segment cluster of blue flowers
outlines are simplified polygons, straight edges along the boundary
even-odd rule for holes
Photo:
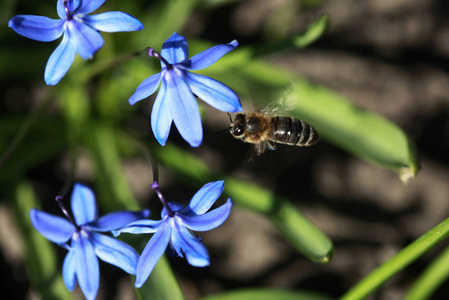
[[[63,265],[63,278],[67,288],[72,292],[78,280],[81,289],[87,299],[95,299],[98,291],[100,278],[98,258],[136,276],[135,286],[139,288],[143,285],[168,246],[172,255],[186,258],[191,265],[199,267],[209,266],[209,256],[207,250],[199,237],[191,231],[205,231],[213,229],[219,226],[228,218],[233,204],[230,199],[223,205],[207,213],[223,191],[225,181],[218,181],[206,184],[194,195],[188,206],[184,207],[176,202],[165,202],[161,193],[157,182],[152,183],[164,205],[160,220],[145,219],[150,215],[149,209],[138,212],[123,211],[111,213],[99,218],[94,193],[87,187],[80,184],[75,184],[71,197],[72,217],[60,203],[66,219],[34,209],[30,210],[30,216],[33,226],[46,238],[69,251],[65,258]],[[106,232],[113,232],[115,237],[124,232],[137,234],[154,233],[140,256],[132,247],[121,241],[104,234]]]
[[[201,267],[209,265],[209,255],[201,239],[191,231],[207,231],[221,225],[229,215],[233,203],[230,199],[222,206],[208,212],[223,191],[224,181],[207,183],[195,194],[189,205],[185,207],[175,202],[166,202],[156,181],[152,185],[164,205],[160,220],[148,220],[149,211],[131,212],[124,211],[111,213],[99,218],[94,195],[90,189],[80,184],[75,184],[71,197],[72,215],[64,208],[61,197],[56,197],[67,219],[34,209],[30,210],[30,218],[35,228],[49,240],[69,250],[63,264],[63,279],[70,292],[75,288],[77,282],[87,299],[95,299],[98,291],[100,278],[98,258],[136,276],[135,287],[141,287],[168,246],[170,253],[186,258],[190,265]],[[149,47],[148,55],[160,60],[162,70],[143,81],[129,99],[131,105],[151,95],[161,86],[151,112],[151,128],[160,145],[165,146],[173,121],[181,136],[193,147],[201,146],[203,135],[201,119],[196,97],[224,112],[237,112],[242,110],[239,98],[234,91],[222,83],[208,77],[190,72],[207,68],[238,45],[236,40],[210,48],[190,58],[186,39],[176,32],[164,42],[160,53]],[[57,0],[57,13],[60,19],[52,19],[44,16],[18,15],[9,20],[8,26],[21,35],[38,41],[51,42],[63,36],[61,43],[50,56],[45,69],[44,78],[47,85],[57,85],[69,70],[77,53],[84,59],[90,59],[105,43],[99,32],[122,32],[137,31],[144,28],[142,23],[128,14],[116,11],[90,15],[103,4],[106,0]],[[105,234],[110,231],[116,236],[122,233],[154,233],[140,256],[132,247],[123,242]]]

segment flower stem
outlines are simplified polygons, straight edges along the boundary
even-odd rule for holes
[[[16,149],[23,141],[36,121],[48,107],[52,100],[49,96],[45,101],[41,102],[35,109],[27,118],[25,122],[17,132],[12,141],[8,146],[6,150],[0,159],[0,169],[2,168],[11,156]]]
[[[168,213],[169,216],[172,217],[174,216],[174,213],[169,206],[168,203],[163,196],[159,188],[159,185],[157,181],[154,181],[151,186],[156,192],[159,198],[166,209]]]

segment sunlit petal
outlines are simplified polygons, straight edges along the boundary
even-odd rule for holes
[[[182,137],[193,147],[197,147],[201,144],[203,135],[201,119],[197,103],[184,79],[173,70],[171,71],[165,72],[163,80],[167,83],[167,90],[165,98],[169,103],[169,111],[178,130]]]
[[[64,20],[57,20],[49,18],[44,16],[24,15],[17,15],[9,20],[8,25],[11,28],[16,32],[21,35],[34,40],[45,42],[53,41],[57,39],[62,35],[63,31]]]
[[[235,112],[242,111],[242,107],[239,98],[235,92],[231,89],[222,83],[211,78],[203,75],[196,74],[186,71],[186,80],[189,85],[192,92],[198,97],[213,107],[222,111],[229,112]]]
[[[164,81],[162,81],[161,88],[156,98],[152,109],[151,116],[151,127],[155,137],[158,142],[163,146],[165,146],[170,130],[172,122],[172,118],[170,112],[169,106],[169,102],[166,98],[167,86]]]
[[[111,237],[93,232],[91,236],[92,241],[94,246],[96,255],[101,259],[106,262],[116,266],[122,269],[127,273],[135,275],[136,271],[137,263],[139,258],[139,254],[132,247],[125,243],[121,241]]]
[[[233,40],[232,42],[225,44],[218,45],[201,52],[190,59],[182,63],[182,66],[189,70],[198,70],[206,68],[210,66],[220,59],[224,55],[235,48],[238,44],[237,40]]]
[[[71,39],[73,39],[76,45],[77,51],[83,59],[89,59],[93,57],[94,53],[100,49],[104,44],[104,40],[100,33],[94,29],[73,19],[73,20],[67,23],[67,29],[69,33]]]
[[[120,235],[122,233],[127,233],[140,234],[151,233],[155,232],[159,228],[162,223],[161,219],[157,221],[155,220],[139,220],[134,222],[133,222],[124,227],[119,230],[113,231],[113,235],[116,236]]]
[[[107,214],[92,222],[88,223],[86,227],[96,231],[102,232],[106,232],[118,229],[130,223],[141,219],[146,218],[150,215],[150,211],[147,209],[139,212],[123,211],[115,212]]]
[[[171,229],[167,221],[162,224],[162,225],[151,238],[142,253],[138,262],[137,269],[135,286],[139,288],[143,285],[152,271],[162,255],[163,255],[166,249],[169,242],[171,233]]]
[[[71,198],[71,204],[72,210],[75,220],[78,225],[83,225],[92,221],[97,218],[97,208],[96,204],[95,197],[91,189],[83,185],[76,183],[74,186]]]
[[[82,0],[81,3],[81,7],[77,8],[75,5],[74,8],[76,8],[75,14],[88,14],[95,11],[97,9],[107,0]]]
[[[168,63],[173,64],[182,62],[188,58],[189,52],[187,40],[183,36],[179,35],[175,32],[172,36],[167,39],[163,44],[161,52],[162,57],[168,61]],[[164,63],[161,62],[162,68],[166,67]]]
[[[84,294],[87,299],[95,299],[99,288],[99,283],[100,277],[98,260],[96,256],[94,248],[92,244],[87,237],[81,235],[72,239],[72,246],[74,246],[76,267],[76,273],[77,277],[80,287]]]
[[[215,202],[222,193],[224,188],[224,182],[223,180],[217,181],[206,184],[193,196],[188,206],[190,210],[197,214],[203,214],[210,209],[210,208]]]
[[[135,31],[143,29],[144,27],[142,23],[133,17],[125,13],[117,11],[113,11],[94,15],[87,15],[83,17],[83,20],[86,25],[90,26],[99,31],[108,32],[120,32]]]
[[[30,218],[33,225],[41,234],[49,240],[55,243],[59,244],[67,242],[71,237],[75,229],[74,225],[64,218],[49,214],[45,212],[40,211],[36,209],[30,209]]]
[[[128,100],[131,105],[133,105],[137,102],[148,97],[154,93],[157,89],[159,85],[161,78],[161,73],[157,73],[144,80],[137,88],[135,93]]]
[[[223,223],[228,217],[231,211],[233,204],[229,198],[225,205],[223,205],[207,213],[200,215],[185,215],[179,214],[177,217],[182,220],[182,223],[188,228],[195,231],[207,231],[215,228],[223,224]]]
[[[63,279],[66,286],[69,291],[73,291],[75,289],[76,285],[76,269],[75,252],[74,250],[70,250],[67,254],[64,260],[63,265]]]
[[[190,265],[198,267],[204,267],[209,265],[209,255],[205,246],[197,237],[192,235],[184,226],[174,221],[174,227],[172,230],[172,238],[171,240],[173,248],[177,251],[178,254],[183,254],[187,260]]]
[[[56,85],[68,71],[74,60],[76,55],[76,45],[74,41],[69,38],[68,34],[64,34],[61,44],[59,45],[51,55],[47,63],[45,70],[44,78],[47,85]]]

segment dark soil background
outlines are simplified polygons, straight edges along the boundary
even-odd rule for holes
[[[266,28],[271,17],[286,7],[296,7],[291,27],[285,34],[299,32],[325,12],[331,19],[329,31],[316,43],[307,49],[291,51],[267,57],[269,61],[303,76],[309,80],[337,91],[361,107],[378,113],[403,128],[415,142],[421,159],[421,171],[408,185],[403,185],[395,173],[371,165],[324,141],[308,149],[284,146],[269,152],[251,164],[245,162],[250,147],[225,134],[214,134],[229,125],[228,116],[211,110],[204,123],[205,133],[203,145],[194,151],[221,172],[229,172],[262,184],[286,196],[333,240],[335,249],[333,260],[325,265],[312,263],[294,250],[265,218],[235,206],[228,221],[220,228],[200,235],[211,253],[212,267],[201,269],[191,267],[182,259],[169,259],[189,300],[230,289],[252,287],[269,287],[311,290],[338,297],[378,266],[447,217],[449,213],[449,21],[449,2],[433,0],[414,1],[398,0],[341,0],[325,1],[315,6],[300,6],[297,0],[255,0],[251,1],[236,1],[217,10],[195,12],[185,31],[186,35],[215,40],[218,34],[222,40],[238,38],[240,44],[270,41],[270,32]],[[7,286],[10,297],[35,299],[29,288],[23,264],[23,249],[11,214],[6,206],[0,204],[0,266],[3,286]],[[370,299],[401,299],[422,271],[449,243],[445,240],[383,285]],[[61,176],[67,168],[66,156],[62,156],[33,170],[29,178],[39,186],[47,186],[42,193],[47,196],[57,193],[64,180]],[[103,279],[99,299],[133,299],[132,282],[114,268],[101,264]],[[151,177],[151,171],[142,159],[124,159],[124,167],[136,196],[142,201],[155,200],[147,182]],[[195,191],[184,187],[167,171],[162,168],[161,178],[166,181],[163,187],[169,200],[182,195],[188,199]],[[431,299],[449,299],[449,286],[446,282]],[[89,165],[81,163],[79,177],[89,178]],[[2,84],[6,95],[16,86]],[[20,101],[13,106],[1,104],[2,108],[20,107]],[[171,141],[177,141],[176,133],[172,131]],[[252,99],[243,99],[245,108]]]

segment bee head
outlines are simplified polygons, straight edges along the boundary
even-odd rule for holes
[[[245,119],[245,115],[241,113],[235,115],[234,120],[231,120],[230,131],[231,134],[236,138],[242,138],[244,137]]]

